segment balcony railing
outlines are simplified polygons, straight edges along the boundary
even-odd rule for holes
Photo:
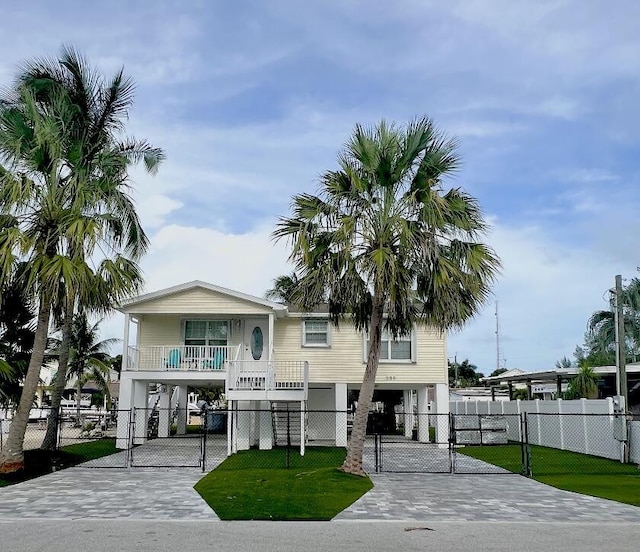
[[[227,390],[306,390],[308,385],[309,369],[308,361],[250,361],[236,360],[228,363],[227,376]]]
[[[203,346],[181,345],[167,345],[159,346],[128,347],[126,369],[138,371],[226,371],[229,362],[236,359],[240,350],[240,346]]]

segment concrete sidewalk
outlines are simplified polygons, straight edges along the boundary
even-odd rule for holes
[[[638,529],[634,523],[543,523],[484,522],[468,523],[438,522],[427,524],[392,522],[334,523],[310,522],[239,522],[203,523],[160,521],[81,520],[43,521],[36,523],[30,521],[0,522],[2,552],[68,552],[77,550],[96,552],[156,552],[232,550],[236,552],[321,552],[334,551],[365,552],[444,551],[475,552],[489,550],[493,552],[525,552],[542,551],[585,552],[611,550],[618,552],[637,551]]]

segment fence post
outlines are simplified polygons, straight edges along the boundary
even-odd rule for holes
[[[129,468],[133,465],[133,443],[135,431],[135,424],[136,412],[135,414],[136,407],[129,410],[129,420],[128,429],[127,444],[126,467]]]
[[[526,411],[523,413],[521,413],[522,425],[523,423],[522,432],[524,437],[523,442],[524,446],[523,451],[523,471],[524,475],[528,477],[532,477],[532,470],[531,453],[529,440],[528,421],[528,414]]]
[[[381,450],[382,444],[381,435],[375,432],[374,437],[374,445],[375,463],[375,467],[376,473],[380,473],[382,471],[381,460]]]
[[[206,453],[207,429],[207,425],[209,416],[205,415],[205,419],[204,424],[201,423],[201,458],[202,472],[204,473],[206,470]]]
[[[57,410],[58,410],[56,419],[57,425],[56,446],[56,450],[59,450],[61,448],[62,440],[62,434],[63,430],[62,425],[63,425],[62,416],[62,407],[58,406]]]
[[[557,398],[558,415],[558,419],[560,435],[560,449],[565,450],[564,428],[562,407],[563,403],[561,398]]]
[[[287,402],[287,434],[286,457],[286,468],[289,469],[290,467],[290,452],[291,446],[290,423],[290,414],[289,405]]]
[[[589,448],[588,429],[588,425],[587,421],[588,417],[587,399],[581,397],[581,409],[583,414],[582,419],[583,417],[584,444],[585,450],[585,454],[590,455]]]
[[[451,474],[455,473],[456,451],[455,445],[456,443],[455,418],[455,414],[449,413],[448,417],[449,429],[449,473]]]

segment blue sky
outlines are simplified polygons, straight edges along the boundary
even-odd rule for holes
[[[537,1],[495,0],[370,2],[365,0],[284,1],[92,2],[70,1],[17,3],[0,0],[3,22],[0,38],[0,83],[9,84],[22,59],[56,54],[63,43],[73,44],[107,74],[122,66],[138,82],[137,101],[128,124],[130,132],[166,149],[168,159],[156,178],[135,172],[137,204],[152,240],[152,250],[143,263],[150,290],[197,278],[262,296],[274,276],[287,271],[285,244],[272,244],[269,235],[277,216],[287,213],[292,193],[316,190],[318,174],[335,166],[336,154],[356,123],[372,123],[382,118],[400,122],[425,114],[459,140],[464,166],[451,182],[478,197],[494,229],[488,239],[503,259],[504,269],[494,293],[499,300],[503,353],[508,368],[546,369],[581,342],[591,311],[606,307],[605,294],[617,272],[630,279],[638,267],[640,122],[640,61],[640,4],[632,0],[605,1],[541,0]],[[449,337],[449,357],[468,358],[487,374],[496,366],[493,303],[461,332]],[[119,333],[120,318],[114,317],[105,324],[107,333]]]

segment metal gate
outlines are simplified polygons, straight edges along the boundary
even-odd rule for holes
[[[378,431],[373,434],[373,447],[365,448],[374,458],[364,462],[375,468],[375,472],[477,474],[501,474],[526,473],[527,451],[524,438],[526,434],[521,415],[472,415],[399,413],[395,415],[408,424],[400,428],[403,432]],[[411,432],[404,429],[410,426]]]
[[[171,410],[134,408],[132,412],[131,425],[131,438],[130,459],[129,466],[134,467],[203,467],[205,463],[205,446],[206,432],[205,421],[200,419],[197,424],[188,426],[186,434],[174,435],[174,429],[175,413]],[[161,428],[162,424],[168,424],[168,428]],[[159,437],[158,435],[165,435],[169,433],[169,437]]]

